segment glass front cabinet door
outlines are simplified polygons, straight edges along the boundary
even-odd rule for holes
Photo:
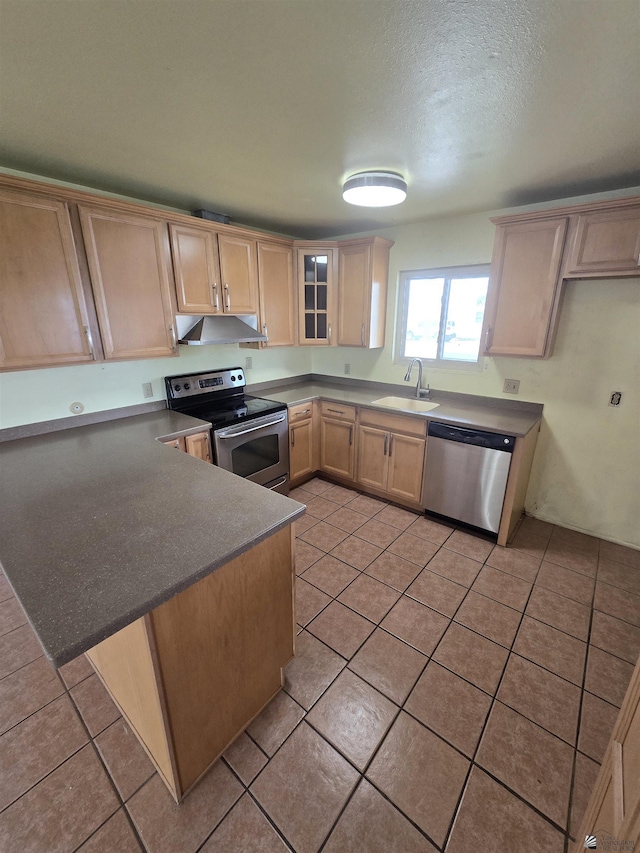
[[[334,249],[318,247],[298,249],[299,315],[299,331],[300,345],[318,345],[331,346],[335,341],[335,330]]]

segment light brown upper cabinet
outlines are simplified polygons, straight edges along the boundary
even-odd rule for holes
[[[342,346],[352,346],[366,348],[379,348],[384,346],[388,276],[389,272],[389,251],[394,242],[378,237],[362,241],[344,241],[339,244],[338,328],[338,344]]]
[[[234,314],[254,315],[258,313],[257,266],[256,253],[256,241],[246,237],[220,233],[218,237],[218,242],[222,291],[221,298],[222,306],[225,313]]]
[[[257,245],[260,321],[262,325],[262,331],[268,338],[268,343],[261,346],[293,346],[296,342],[295,298],[293,274],[293,247],[282,244],[259,241]]]
[[[640,207],[632,207],[627,209],[618,209],[587,213],[578,216],[574,239],[571,243],[571,250],[564,276],[585,277],[609,273],[613,276],[623,274],[640,275]]]
[[[336,302],[334,270],[335,258],[335,250],[319,243],[319,246],[306,246],[297,249],[298,265],[299,339],[300,345],[311,345],[330,346],[336,344],[335,329],[335,318]]]
[[[105,208],[79,206],[79,211],[101,335],[106,359],[177,356],[170,282],[170,256],[166,224],[162,220],[123,213]]]
[[[214,231],[169,222],[174,275],[175,279],[178,311],[187,314],[213,314],[222,311],[217,235]]]
[[[12,369],[87,362],[94,358],[89,332],[89,323],[68,208],[64,202],[43,196],[0,190],[0,369]]]
[[[566,216],[497,225],[484,323],[484,354],[492,356],[514,356],[541,357],[547,354],[560,281],[559,276],[563,250],[569,220]]]

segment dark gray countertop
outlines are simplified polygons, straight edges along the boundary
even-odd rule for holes
[[[433,391],[428,399],[439,404],[437,408],[427,413],[407,412],[373,404],[373,400],[392,395],[410,398],[412,394],[407,392],[407,386],[381,386],[376,390],[372,383],[346,384],[327,381],[313,381],[279,386],[261,387],[260,394],[271,399],[291,405],[305,402],[318,398],[331,401],[369,407],[380,411],[420,418],[518,436],[524,436],[538,423],[542,414],[543,405],[445,392]]]
[[[156,437],[171,438],[200,431],[209,424],[167,410],[6,442],[0,444],[0,561],[50,660],[59,667],[280,529],[305,512],[301,504],[160,443]]]

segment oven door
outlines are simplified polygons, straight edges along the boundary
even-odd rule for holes
[[[288,488],[289,459],[287,411],[284,410],[236,425],[215,430],[213,434],[216,464],[220,467],[259,484],[287,493]]]

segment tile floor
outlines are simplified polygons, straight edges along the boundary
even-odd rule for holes
[[[49,666],[5,580],[0,577],[0,849],[5,853],[130,853],[231,853],[285,851],[339,853],[468,853],[484,850],[563,852],[583,812],[640,647],[640,552],[526,518],[509,549],[316,478],[292,495],[308,504],[308,513],[297,525],[297,656],[287,668],[285,688],[180,807],[176,806],[84,657],[56,671]]]

